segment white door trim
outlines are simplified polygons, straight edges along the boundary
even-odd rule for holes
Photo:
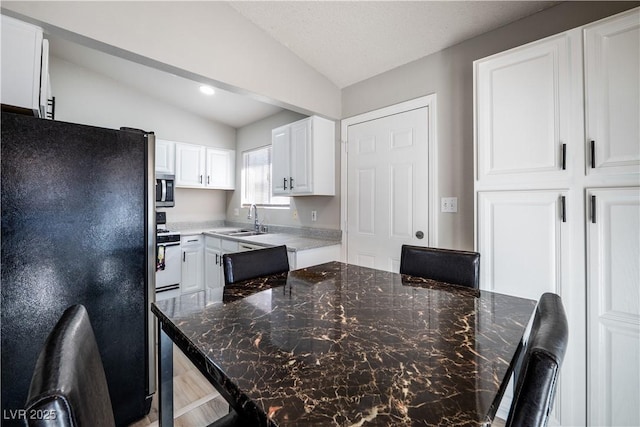
[[[428,107],[428,157],[429,179],[428,187],[429,197],[428,219],[429,229],[427,242],[429,246],[438,246],[438,207],[436,190],[437,164],[437,152],[436,95],[435,93],[351,117],[341,120],[341,226],[342,234],[341,259],[347,261],[347,216],[348,184],[347,180],[348,174],[348,155],[347,151],[348,127],[360,123],[424,107]]]

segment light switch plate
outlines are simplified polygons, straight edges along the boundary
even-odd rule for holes
[[[457,197],[445,197],[441,198],[441,212],[446,213],[457,213]]]

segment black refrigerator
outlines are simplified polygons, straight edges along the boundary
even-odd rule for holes
[[[1,121],[1,351],[2,425],[24,425],[15,414],[26,402],[31,376],[40,350],[49,332],[67,307],[79,303],[86,306],[93,327],[104,366],[117,426],[124,426],[141,418],[149,411],[151,395],[155,389],[152,324],[149,309],[153,297],[155,265],[154,185],[154,134],[130,129],[114,130],[48,120],[2,112]]]

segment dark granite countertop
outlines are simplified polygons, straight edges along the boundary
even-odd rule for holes
[[[492,420],[511,369],[510,365],[535,306],[533,301],[485,291],[480,291],[336,262],[332,262],[244,283],[240,286],[217,292],[207,291],[155,303],[152,310],[163,322],[168,335],[200,367],[234,407],[243,411],[255,425],[302,426],[396,425],[471,426],[482,425]]]

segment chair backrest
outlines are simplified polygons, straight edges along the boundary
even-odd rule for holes
[[[400,273],[421,277],[468,287],[475,289],[479,289],[480,254],[476,252],[461,251],[417,246],[403,245],[401,250]]]
[[[289,265],[286,246],[280,246],[244,252],[233,253],[223,255],[223,264],[225,281],[225,285],[230,285],[242,281],[278,273],[289,271]]]
[[[103,366],[95,338],[86,309],[81,305],[73,305],[66,310],[49,335],[39,355],[32,378],[26,406],[27,414],[54,414],[55,420],[28,419],[28,426],[36,426],[44,425],[51,426],[115,426],[114,416]]]
[[[537,426],[546,426],[553,402],[560,367],[562,363],[568,342],[568,326],[566,316],[561,299],[558,295],[551,293],[544,293],[537,306],[529,338],[522,356],[521,364],[516,377],[516,387],[506,426]]]

